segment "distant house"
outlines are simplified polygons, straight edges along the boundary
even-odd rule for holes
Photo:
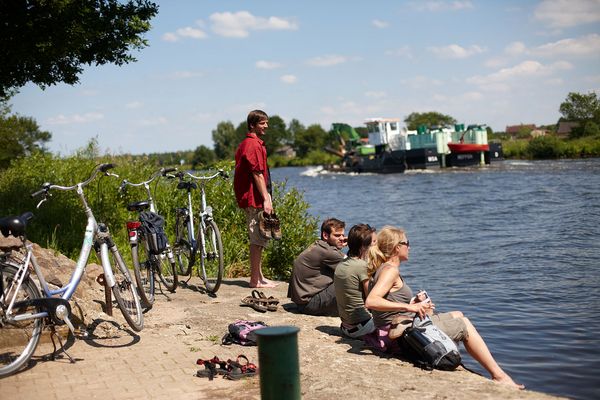
[[[545,129],[533,129],[530,133],[531,137],[534,138],[544,136],[548,133],[547,132]]]
[[[575,128],[579,126],[579,122],[574,122],[560,121],[557,125],[557,130],[556,132],[558,137],[566,137],[570,135],[571,131]]]
[[[519,124],[521,125],[506,126],[506,128],[505,132],[513,138],[514,138],[524,129],[531,131],[535,130],[536,128],[535,124]]]
[[[281,156],[288,158],[294,158],[296,155],[296,151],[289,145],[284,145],[275,150],[273,154]]]

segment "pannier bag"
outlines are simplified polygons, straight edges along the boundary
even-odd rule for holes
[[[404,353],[415,365],[428,370],[436,369],[445,370],[455,370],[461,363],[461,357],[455,342],[446,335],[442,330],[435,326],[429,317],[422,320],[418,317],[414,317],[412,326],[405,330],[400,340]]]
[[[239,344],[245,346],[250,346],[257,345],[257,337],[255,332],[256,330],[268,327],[268,325],[261,321],[255,321],[237,320],[228,326],[228,332],[222,339],[222,343],[226,345],[233,344]]]
[[[153,212],[147,211],[143,211],[139,216],[142,227],[148,243],[150,252],[155,255],[161,254],[166,249],[168,241],[164,229],[165,222],[163,217]]]

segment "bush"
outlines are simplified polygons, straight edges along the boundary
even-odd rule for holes
[[[147,179],[159,167],[146,158],[119,156],[94,157],[93,143],[88,150],[67,158],[56,158],[51,155],[35,154],[31,157],[14,161],[0,176],[0,216],[18,214],[31,210],[36,215],[28,229],[28,238],[43,246],[52,248],[72,258],[78,257],[86,224],[86,219],[80,200],[74,191],[69,193],[53,190],[51,198],[35,211],[36,200],[30,198],[29,194],[39,189],[44,182],[68,186],[87,179],[95,166],[103,162],[112,162],[117,165],[112,172],[120,175],[120,179],[103,177],[94,181],[84,189],[87,200],[96,218],[109,226],[112,236],[125,259],[131,266],[126,220],[137,219],[137,214],[126,211],[126,205],[135,201],[145,200],[147,196],[143,188],[129,188],[123,193],[117,193],[122,178],[136,183]],[[296,189],[287,189],[284,183],[274,183],[274,204],[282,224],[283,239],[270,245],[266,250],[262,260],[266,276],[277,279],[289,278],[293,260],[314,238],[317,225],[316,219],[308,214],[308,205]],[[249,276],[248,244],[244,213],[237,207],[230,178],[227,182],[220,179],[211,180],[206,186],[207,203],[213,207],[213,215],[221,231],[224,248],[224,258],[226,276]],[[175,182],[161,178],[151,186],[159,213],[165,217],[168,235],[173,241],[174,235],[175,208],[185,206],[187,202],[187,192],[176,189]],[[218,167],[233,171],[233,162],[219,163]],[[194,208],[198,211],[199,195],[194,192]]]

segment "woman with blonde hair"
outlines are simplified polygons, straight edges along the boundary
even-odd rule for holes
[[[371,310],[376,328],[388,329],[393,324],[401,324],[402,320],[410,321],[416,313],[422,318],[427,314],[431,314],[436,306],[430,301],[415,301],[411,289],[401,276],[400,269],[400,262],[408,260],[410,244],[403,229],[386,226],[378,233],[376,244],[369,249],[369,260],[368,271],[370,278],[370,290],[365,303],[367,308]],[[431,321],[453,340],[463,342],[467,352],[489,372],[493,381],[522,389],[523,385],[516,384],[507,373],[502,370],[493,357],[483,339],[471,322],[459,311],[430,315]],[[395,328],[390,331],[390,338],[394,338],[392,334]]]

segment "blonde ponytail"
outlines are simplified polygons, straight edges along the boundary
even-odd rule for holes
[[[377,233],[377,243],[370,247],[368,254],[368,276],[371,278],[380,266],[391,258],[395,247],[402,241],[403,241],[406,235],[404,230],[390,226],[385,226]]]

